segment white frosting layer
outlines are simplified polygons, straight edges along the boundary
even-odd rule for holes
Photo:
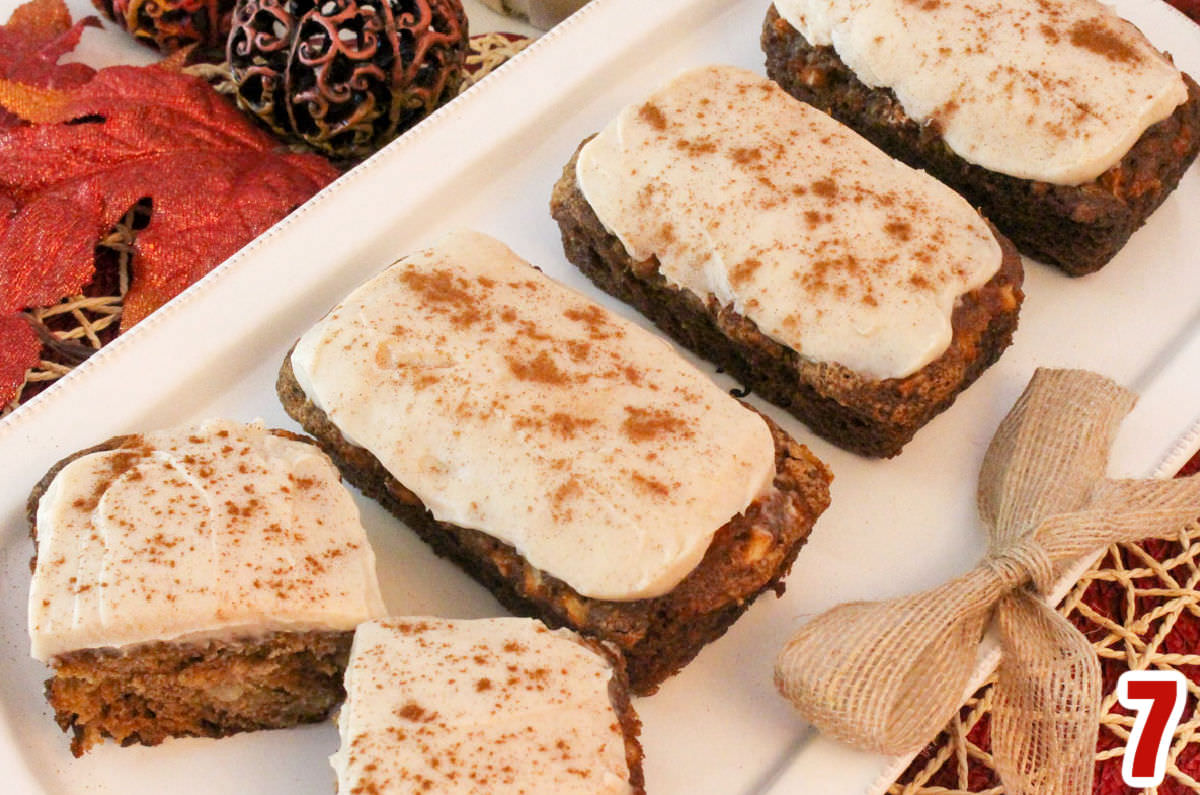
[[[38,556],[30,590],[29,625],[33,657],[44,660],[69,651],[105,647],[123,647],[145,642],[224,637],[275,630],[348,629],[385,613],[376,578],[374,556],[360,522],[358,510],[329,459],[316,446],[270,435],[262,425],[212,420],[196,426],[143,434],[121,449],[88,454],[66,465],[53,480],[37,507]]]
[[[628,106],[579,153],[576,175],[581,191],[605,227],[618,237],[635,260],[656,256],[667,281],[706,300],[710,296],[757,324],[760,331],[811,360],[838,363],[876,380],[909,375],[943,354],[952,338],[951,314],[957,297],[986,283],[999,269],[1002,250],[986,224],[964,200],[937,181],[890,158],[849,129],[791,97],[767,79],[734,67],[713,66],[685,72],[644,101]]]
[[[1168,117],[1187,97],[1180,72],[1130,24],[1096,0],[775,0],[776,9],[811,45],[831,46],[866,86],[891,88],[909,117],[922,122],[937,120],[949,148],[968,162],[1015,177],[1073,186],[1091,180],[1116,164],[1149,126]]]
[[[474,232],[461,232],[399,262],[358,289],[302,337],[291,358],[298,383],[348,438],[369,450],[442,521],[483,531],[515,547],[532,565],[565,581],[583,595],[606,599],[637,599],[666,593],[700,562],[715,532],[771,486],[774,469],[773,443],[766,423],[685,362],[662,340],[547,278],[496,240]]]
[[[338,776],[338,793],[369,792],[384,795],[425,791],[450,794],[535,793],[600,795],[630,792],[623,736],[607,690],[613,671],[606,660],[578,644],[564,631],[552,632],[535,620],[511,618],[465,621],[395,618],[363,624],[357,631],[345,681],[348,698],[337,719],[342,743],[330,761]]]

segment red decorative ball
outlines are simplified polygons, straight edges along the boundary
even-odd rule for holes
[[[467,19],[460,0],[238,0],[226,51],[239,104],[285,138],[297,139],[333,157],[356,158],[369,155],[454,96],[462,82],[469,45]]]
[[[139,41],[164,52],[171,52],[192,44],[198,44],[202,48],[220,47],[224,45],[229,30],[235,0],[93,0],[94,6],[119,25],[127,30]]]

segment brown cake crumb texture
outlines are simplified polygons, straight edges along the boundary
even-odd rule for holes
[[[928,172],[963,195],[1027,256],[1057,266],[1073,277],[1093,272],[1109,262],[1176,186],[1200,150],[1200,86],[1187,74],[1183,75],[1189,98],[1167,118],[1147,129],[1120,162],[1094,180],[1074,187],[1002,175],[965,161],[945,145],[937,118],[954,112],[954,106],[942,107],[930,123],[922,124],[908,117],[892,90],[863,85],[831,46],[813,46],[771,6],[767,13],[761,37],[768,75],[790,94],[818,108],[846,124],[892,156]],[[1041,33],[1049,46],[1077,46],[1103,55],[1115,68],[1136,55],[1099,24],[1079,23],[1063,31],[1048,25]],[[1059,133],[1065,137],[1073,133],[1065,127]]]
[[[103,648],[77,650],[52,659],[53,676],[46,681],[45,693],[61,729],[72,733],[71,750],[78,757],[108,737],[123,745],[156,745],[169,737],[221,737],[244,731],[279,728],[325,720],[345,696],[342,681],[353,637],[352,631],[267,632],[259,636],[187,643],[152,642],[125,649]],[[31,537],[37,547],[36,506],[54,478],[69,462],[94,452],[123,449],[129,454],[114,457],[113,478],[145,455],[140,436],[121,436],[74,454],[55,465],[34,488],[26,505]],[[271,430],[277,436],[312,443],[307,437],[281,430]],[[36,552],[31,561],[31,571],[37,566]]]
[[[285,727],[324,720],[344,697],[341,678],[347,663],[353,632],[281,632],[243,641],[184,644],[152,642],[130,650],[90,649],[61,655],[53,660],[54,674],[46,683],[46,695],[61,729],[74,733],[70,749],[78,757],[105,738],[111,738],[123,745],[157,745],[170,736],[220,737],[244,731]]]
[[[704,645],[721,636],[762,591],[783,592],[783,580],[817,517],[828,505],[830,474],[818,459],[765,417],[775,442],[775,488],[718,530],[702,562],[674,590],[655,598],[627,601],[600,600],[582,596],[562,581],[530,565],[512,547],[484,533],[437,521],[416,496],[394,478],[370,452],[347,441],[325,413],[309,400],[295,379],[289,354],[282,367],[276,389],[286,411],[320,442],[347,480],[388,509],[422,537],[438,554],[449,558],[489,589],[503,605],[516,614],[539,618],[552,628],[568,627],[584,635],[612,643],[623,654],[632,693],[647,696],[694,657]]]
[[[959,393],[981,375],[1011,342],[1021,304],[1023,272],[1017,250],[1002,235],[996,234],[1003,254],[999,271],[987,284],[959,298],[952,316],[953,337],[947,352],[909,377],[871,380],[835,362],[814,362],[761,333],[753,322],[709,295],[707,301],[667,283],[656,257],[635,262],[619,239],[606,229],[579,189],[576,179],[577,150],[554,188],[550,211],[559,225],[566,257],[600,288],[636,307],[671,337],[723,369],[760,396],[790,411],[816,433],[845,449],[870,457],[896,456],[917,430],[951,405]],[[902,222],[889,231],[900,237],[907,232]],[[836,192],[838,186],[832,184],[815,189]]]

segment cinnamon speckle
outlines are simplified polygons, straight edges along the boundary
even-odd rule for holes
[[[811,184],[811,189],[816,195],[828,200],[832,200],[836,198],[838,194],[838,185],[831,179],[827,178],[823,178]]]
[[[1125,41],[1098,19],[1089,19],[1075,22],[1068,32],[1068,39],[1072,45],[1098,54],[1113,62],[1129,64],[1140,60],[1138,51]]]
[[[907,242],[912,238],[913,232],[911,224],[905,220],[895,220],[887,222],[884,227],[885,232],[891,236],[901,241]]]
[[[661,109],[652,103],[647,102],[640,107],[638,115],[640,119],[648,124],[656,130],[661,131],[665,130],[667,126],[666,118]]]
[[[752,278],[754,274],[762,265],[761,260],[753,257],[741,261],[730,270],[730,282],[736,287],[741,286],[749,282]]]
[[[560,386],[570,383],[570,377],[560,369],[558,365],[548,353],[542,350],[533,359],[523,359],[513,356],[505,357],[511,372],[519,380],[535,382],[548,385]]]
[[[636,442],[650,442],[666,436],[678,436],[689,439],[694,435],[687,422],[667,409],[659,408],[645,408],[625,406],[626,416],[622,424],[622,429],[629,438]]]

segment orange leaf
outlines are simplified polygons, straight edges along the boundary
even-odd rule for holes
[[[49,88],[43,88],[7,80],[0,79],[0,108],[5,109],[19,119],[27,122],[44,123],[56,121],[61,112],[61,108],[70,103],[71,95],[68,91]]]
[[[0,133],[0,194],[7,193],[20,207],[0,241],[0,314],[53,303],[82,289],[94,274],[93,248],[102,236],[141,198],[152,199],[151,219],[134,244],[133,281],[125,300],[122,329],[128,328],[239,249],[339,174],[321,157],[280,152],[276,141],[251,123],[202,80],[155,66],[104,68],[86,85],[59,93],[0,84],[0,98],[7,97],[13,111],[36,123]]]
[[[50,42],[70,28],[72,23],[70,13],[63,0],[31,0],[15,9],[4,27],[7,31],[31,44],[42,45]]]
[[[79,40],[83,27],[100,25],[96,17],[88,17],[72,26],[69,12],[62,0],[31,0],[15,10],[7,23],[0,28],[0,78],[45,88],[64,88],[81,85],[91,79],[95,71],[83,64],[75,63],[58,65],[59,58],[74,48]],[[0,108],[0,130],[13,126],[18,120]]]

